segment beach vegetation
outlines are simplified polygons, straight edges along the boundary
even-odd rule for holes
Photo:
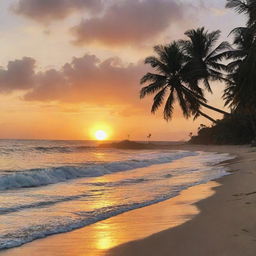
[[[215,45],[220,36],[220,31],[207,32],[204,27],[194,30],[190,30],[185,33],[188,39],[184,40],[175,41],[168,45],[160,45],[153,47],[157,56],[151,56],[145,59],[145,64],[149,64],[155,73],[150,72],[144,75],[141,80],[141,84],[148,84],[140,90],[140,97],[143,98],[148,95],[154,95],[153,104],[150,112],[155,113],[164,104],[163,116],[165,120],[169,121],[172,117],[175,103],[177,100],[185,118],[193,117],[195,119],[202,116],[213,122],[217,122],[213,118],[206,114],[203,109],[209,109],[225,115],[229,115],[229,113],[215,107],[209,105],[205,96],[205,90],[212,93],[210,81],[223,81],[225,78],[221,71],[225,66],[220,62],[224,57],[223,52],[229,48],[228,42],[223,42],[217,46]]]
[[[206,118],[211,121],[213,125],[209,127],[202,126],[199,128],[197,136],[191,136],[190,142],[204,144],[242,144],[249,143],[256,138],[256,21],[256,0],[227,0],[226,7],[234,9],[237,13],[246,15],[247,18],[246,25],[233,29],[230,34],[233,39],[232,45],[228,42],[219,42],[221,32],[219,30],[211,32],[207,31],[204,27],[190,30],[185,33],[186,39],[173,42],[168,45],[161,45],[154,48],[156,55],[146,58],[145,63],[150,65],[155,73],[147,73],[141,80],[141,84],[148,84],[141,89],[140,95],[141,99],[148,95],[154,95],[153,104],[150,112],[154,113],[164,104],[164,117],[167,121],[171,120],[174,108],[175,101],[177,100],[185,118],[191,117],[195,119],[201,116]],[[206,96],[206,92],[213,93],[211,85],[215,81],[219,81],[225,83],[226,87],[223,93],[223,98],[225,106],[229,108],[229,113],[223,110],[209,105]],[[204,111],[208,109],[223,114],[223,120],[216,120]]]

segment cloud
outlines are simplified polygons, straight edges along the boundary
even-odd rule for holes
[[[27,93],[24,98],[26,100],[52,101],[53,100],[68,102],[69,101],[79,102],[84,101],[88,103],[101,104],[112,104],[128,102],[138,98],[139,84],[139,78],[143,73],[144,65],[140,64],[131,64],[124,66],[119,58],[110,58],[104,61],[100,61],[95,55],[86,55],[80,58],[74,58],[72,62],[64,65],[60,71],[52,70],[37,75],[37,82],[33,90]]]
[[[103,108],[110,107],[116,107],[112,115],[119,115],[124,117],[128,117],[145,113],[150,113],[150,108],[152,103],[150,97],[142,101],[139,98],[139,91],[141,87],[139,83],[140,79],[146,72],[150,71],[149,67],[140,62],[133,64],[125,64],[118,58],[109,58],[103,61],[94,55],[87,54],[83,56],[74,58],[71,62],[66,63],[59,69],[49,69],[45,71],[35,72],[36,62],[33,58],[25,57],[20,60],[10,61],[5,69],[0,69],[0,93],[10,93],[17,90],[23,91],[22,100],[39,102],[45,105],[60,103],[67,103],[73,106],[81,104]],[[176,111],[176,116],[182,116],[181,111]]]
[[[87,10],[93,13],[97,12],[102,9],[102,4],[101,0],[20,0],[14,5],[10,8],[17,14],[22,15],[31,19],[44,23],[48,23],[54,20],[60,20],[65,18],[73,12],[83,10]]]
[[[127,0],[125,1],[115,1],[115,3],[109,6],[103,15],[99,17],[94,17],[82,20],[81,23],[71,29],[71,31],[75,37],[75,43],[79,45],[90,43],[101,43],[107,45],[137,44],[155,38],[172,25],[178,25],[186,22],[186,15],[190,7],[189,3],[185,5],[174,0]]]
[[[16,90],[24,90],[24,100],[31,101],[36,101],[49,102],[53,101],[66,102],[81,102],[97,104],[118,104],[131,103],[139,100],[138,95],[140,87],[139,84],[140,77],[146,72],[146,67],[142,62],[135,64],[129,64],[125,65],[119,58],[109,58],[103,61],[99,59],[94,55],[87,54],[82,57],[73,59],[72,61],[65,64],[59,70],[55,69],[49,69],[45,71],[35,72],[35,66],[36,62],[33,58],[25,57],[20,60],[10,61],[5,69],[0,69],[0,93],[10,93]]]
[[[25,90],[30,88],[33,86],[35,77],[34,68],[35,70],[35,60],[31,58],[27,57],[22,58],[24,59],[11,61],[8,64],[6,69],[0,68],[0,92],[2,93],[6,93],[10,92],[14,90]]]
[[[53,69],[43,72],[37,73],[31,87],[32,88],[31,92],[27,93],[25,97],[26,98],[28,99],[43,100],[47,99],[47,101],[56,100],[61,100],[61,96],[69,92],[69,87],[66,79],[61,71],[58,71],[54,69]]]

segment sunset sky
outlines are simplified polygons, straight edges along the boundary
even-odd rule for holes
[[[244,23],[243,18],[224,8],[226,0],[186,0],[180,1],[167,0],[0,0],[0,113],[1,117],[0,138],[59,139],[92,139],[92,131],[99,129],[107,130],[111,139],[125,139],[129,133],[132,139],[144,140],[148,133],[152,133],[152,140],[180,140],[187,139],[190,132],[195,132],[200,123],[208,124],[207,120],[200,118],[194,122],[183,118],[179,109],[175,113],[174,119],[168,123],[162,119],[161,111],[156,115],[150,115],[151,99],[139,100],[139,81],[142,75],[150,69],[142,63],[144,58],[152,54],[152,45],[168,43],[173,40],[182,38],[187,29],[203,26],[210,30],[222,29],[222,40],[226,40],[231,29]],[[212,86],[216,93],[209,97],[212,105],[223,107],[221,96],[223,85],[216,83]]]

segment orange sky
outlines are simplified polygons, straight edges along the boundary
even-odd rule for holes
[[[138,94],[140,88],[139,79],[149,69],[143,63],[143,59],[152,53],[152,46],[156,44],[168,43],[172,40],[182,38],[185,30],[204,25],[210,30],[222,28],[223,32],[222,39],[226,39],[227,34],[234,27],[242,24],[241,17],[235,15],[224,8],[225,0],[206,1],[186,0],[182,1],[168,0],[124,0],[120,1],[82,0],[51,1],[37,0],[2,0],[0,4],[0,62],[0,111],[1,117],[0,138],[61,139],[92,139],[91,133],[94,127],[107,129],[110,134],[110,139],[125,139],[129,133],[132,139],[144,140],[148,133],[152,133],[152,140],[186,140],[190,131],[195,133],[199,124],[208,122],[200,118],[194,122],[183,118],[180,111],[176,111],[174,119],[168,123],[162,120],[161,113],[154,115],[150,114],[151,99],[140,100]],[[220,97],[223,85],[213,84],[215,95],[210,97],[210,103],[219,107],[224,107]]]

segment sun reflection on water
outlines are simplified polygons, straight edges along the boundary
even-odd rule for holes
[[[100,225],[97,225],[99,226],[95,229],[97,230],[96,234],[97,238],[96,243],[96,248],[100,250],[106,250],[111,248],[115,246],[115,242],[113,238],[114,236],[115,238],[115,234],[111,233],[114,231],[110,229],[109,229],[108,225],[104,224]]]

